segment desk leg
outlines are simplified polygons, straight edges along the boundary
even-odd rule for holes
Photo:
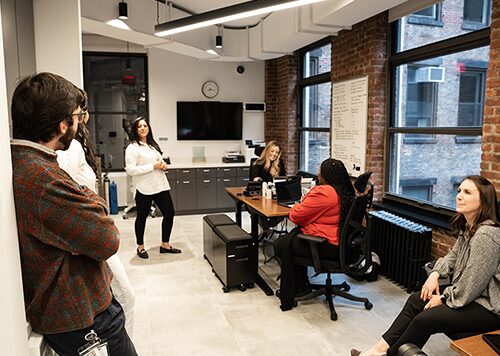
[[[267,296],[273,296],[274,294],[273,290],[269,286],[265,280],[260,276],[258,266],[258,246],[259,242],[258,237],[258,218],[257,214],[251,213],[251,234],[257,246],[256,251],[255,267],[256,273],[256,283]]]
[[[242,225],[242,208],[243,204],[241,201],[237,200],[235,203],[236,207],[235,215],[236,219],[236,223],[240,228]]]

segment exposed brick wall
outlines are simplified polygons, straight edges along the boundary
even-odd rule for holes
[[[265,88],[266,114],[265,112],[265,138],[266,142],[273,139],[278,141],[282,147],[282,158],[285,163],[287,173],[292,174],[297,171],[298,163],[298,120],[297,116],[298,100],[297,86],[298,74],[298,54],[285,56],[275,59],[266,61]]]
[[[482,146],[481,169],[481,174],[491,180],[494,184],[497,191],[497,195],[500,195],[500,0],[492,0],[492,7],[490,45],[490,58],[486,83],[486,98],[483,119],[483,133]]]
[[[373,172],[371,180],[374,184],[375,190],[374,200],[380,200],[383,190],[385,121],[386,83],[387,46],[388,28],[388,22],[387,11],[353,26],[352,30],[341,31],[336,37],[332,37],[332,70],[331,74],[332,82],[337,82],[363,76],[368,75],[368,120],[366,166],[366,170]]]

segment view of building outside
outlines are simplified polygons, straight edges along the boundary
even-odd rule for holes
[[[457,187],[466,176],[480,173],[481,145],[481,135],[448,134],[441,129],[446,128],[481,128],[485,96],[485,85],[489,56],[489,46],[481,47],[406,63],[398,66],[393,70],[394,82],[394,128],[441,128],[440,132],[432,133],[432,129],[424,133],[401,133],[395,132],[391,138],[390,170],[388,191],[408,198],[454,208]],[[401,52],[484,28],[489,26],[490,0],[447,0],[399,20],[398,47],[397,52]]]
[[[313,174],[316,174],[322,161],[330,156],[330,132],[331,98],[331,82],[328,74],[327,78],[323,78],[323,82],[316,82],[302,87],[301,92],[302,103],[301,122],[299,152],[299,170]],[[302,59],[303,66],[302,71],[302,79],[313,78],[313,77],[321,74],[330,73],[331,69],[331,44],[327,44],[304,53]]]

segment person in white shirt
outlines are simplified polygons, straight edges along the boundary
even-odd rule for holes
[[[129,137],[130,143],[125,151],[126,171],[132,177],[135,194],[135,199],[137,211],[137,215],[135,223],[135,230],[137,246],[137,255],[141,258],[146,259],[149,257],[144,245],[144,235],[146,220],[150,210],[153,200],[163,215],[162,226],[162,242],[160,248],[160,253],[181,253],[180,249],[175,248],[170,245],[170,237],[172,229],[175,212],[170,193],[170,186],[164,171],[167,169],[167,165],[162,158],[162,152],[159,146],[154,139],[151,128],[147,120],[143,117],[139,117],[133,122]]]
[[[97,165],[93,148],[89,140],[89,131],[87,125],[89,118],[89,114],[87,108],[87,95],[82,89],[83,100],[80,106],[81,110],[81,114],[78,118],[78,128],[75,137],[71,142],[67,150],[57,150],[57,160],[60,167],[69,174],[71,178],[79,184],[88,188],[97,194],[96,177]],[[135,293],[130,282],[123,265],[117,254],[108,258],[107,262],[113,274],[113,279],[111,285],[112,292],[115,298],[121,305],[125,314],[125,328],[128,334],[132,339],[133,331],[133,327],[135,300]]]

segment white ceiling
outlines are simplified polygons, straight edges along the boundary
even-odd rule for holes
[[[169,11],[167,6],[154,0],[127,0],[129,19],[124,21],[130,29],[119,29],[108,23],[117,18],[119,0],[81,0],[82,14],[82,32],[104,36],[141,45],[147,48],[155,47],[204,60],[231,61],[237,62],[270,59],[285,55],[327,36],[336,35],[340,30],[347,29],[359,22],[407,1],[408,0],[326,0],[318,3],[256,17],[231,22],[223,25],[241,27],[241,29],[223,29],[223,47],[216,55],[207,53],[207,49],[215,49],[216,26],[209,27],[175,35],[169,38],[160,38],[154,35],[154,25],[167,21]],[[247,1],[225,0],[172,0],[174,4],[193,12],[200,13]],[[174,8],[170,16],[171,20],[189,15]],[[248,29],[244,26],[255,26]]]

